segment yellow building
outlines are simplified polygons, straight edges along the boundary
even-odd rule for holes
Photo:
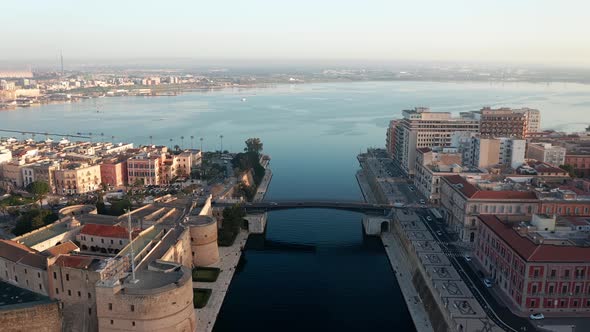
[[[63,195],[70,194],[80,194],[94,191],[100,188],[101,178],[100,165],[93,165],[74,163],[69,163],[67,164],[63,164],[61,169],[55,171],[55,182],[56,192]]]

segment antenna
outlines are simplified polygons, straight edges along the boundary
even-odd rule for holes
[[[134,250],[132,240],[132,225],[131,220],[130,207],[127,211],[128,217],[128,230],[129,234],[130,250],[131,257],[132,273],[132,279],[128,282],[133,283],[137,283],[138,280],[135,277],[135,269],[134,254]]]

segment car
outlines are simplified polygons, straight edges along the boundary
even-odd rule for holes
[[[470,256],[469,255],[465,255],[462,257],[466,260],[464,261],[470,262],[472,260]]]
[[[484,285],[488,288],[490,288],[494,285],[493,284],[492,280],[491,280],[487,278],[486,277],[483,281]]]
[[[436,231],[436,233],[438,236],[442,236],[442,232],[440,231]]]
[[[433,220],[431,216],[426,216],[426,220],[428,221],[432,221]]]
[[[420,204],[425,204],[426,203],[424,199],[422,199],[418,202],[420,202]]]
[[[540,320],[544,319],[544,315],[541,313],[534,313],[529,316],[531,320]]]

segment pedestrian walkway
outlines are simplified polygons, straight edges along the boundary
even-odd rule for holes
[[[391,232],[385,232],[381,234],[381,239],[388,257],[405,300],[407,306],[415,325],[416,331],[421,332],[434,332],[427,313],[417,291],[412,282],[411,266],[407,259],[404,251],[399,242]]]
[[[229,247],[219,247],[220,261],[210,266],[220,268],[220,273],[215,283],[201,282],[193,282],[193,288],[208,288],[213,290],[206,306],[201,309],[195,309],[195,313],[197,318],[197,332],[210,332],[213,328],[219,312],[234,274],[244,247],[250,233],[242,230],[237,236],[233,245]]]
[[[265,196],[271,181],[272,177],[272,171],[270,168],[266,168],[264,177],[262,179],[260,184],[257,189],[257,192],[254,197],[253,202],[259,202],[263,200]]]

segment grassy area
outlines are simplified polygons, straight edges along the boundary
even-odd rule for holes
[[[205,307],[211,295],[212,291],[213,290],[209,289],[196,288],[194,289],[193,290],[193,302],[194,308],[200,309],[201,308]]]
[[[7,206],[20,206],[32,203],[35,201],[32,198],[24,197],[20,195],[13,195],[0,201],[0,204]]]
[[[211,267],[197,267],[192,270],[192,275],[193,281],[202,282],[215,282],[217,279],[220,273],[220,269],[219,268]]]
[[[238,234],[239,233],[232,230],[224,229],[220,229],[218,235],[218,245],[222,247],[228,247],[233,245]]]

